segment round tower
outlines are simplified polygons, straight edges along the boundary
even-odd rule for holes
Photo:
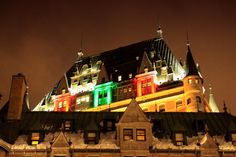
[[[186,60],[186,75],[184,79],[183,78],[184,94],[184,100],[187,112],[205,112],[204,101],[203,81],[204,80],[200,77],[198,69],[194,61],[190,48],[189,44],[187,44],[188,48]]]

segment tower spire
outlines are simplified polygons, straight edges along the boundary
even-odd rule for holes
[[[162,40],[163,38],[163,34],[160,24],[158,24],[157,35],[157,40]]]
[[[214,112],[219,112],[219,110],[215,100],[214,97],[212,90],[212,88],[210,84],[209,87],[209,105],[213,113]]]
[[[187,50],[186,65],[186,74],[187,74],[186,76],[192,75],[196,75],[199,76],[198,69],[192,55],[190,47],[188,33],[187,34]]]

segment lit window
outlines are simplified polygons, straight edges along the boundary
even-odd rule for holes
[[[145,141],[146,139],[146,134],[145,129],[137,129],[136,132],[136,140],[139,141]]]
[[[236,145],[236,134],[234,133],[230,136],[232,136],[232,144],[235,145]]]
[[[37,145],[39,143],[40,135],[39,133],[32,133],[31,136],[31,144],[33,145]]]
[[[123,137],[124,141],[132,140],[133,138],[133,130],[131,129],[124,129],[123,132]]]
[[[182,100],[178,100],[176,103],[176,108],[178,108],[182,106]]]
[[[62,89],[62,94],[65,94],[66,92],[66,90],[64,89]]]
[[[130,80],[132,77],[132,73],[130,73],[129,76]]]
[[[165,105],[160,105],[159,108],[159,112],[165,112]]]
[[[89,96],[86,96],[86,102],[89,102]]]
[[[122,81],[122,76],[120,74],[118,77],[118,81]]]
[[[147,73],[148,72],[148,68],[146,66],[144,69],[144,73]]]
[[[62,108],[63,107],[63,103],[61,102],[59,102],[58,107],[58,108]]]
[[[147,85],[148,87],[151,86],[151,82],[148,82]]]
[[[67,105],[67,101],[64,101],[63,103],[63,107],[66,107]]]
[[[188,79],[188,83],[191,84],[192,84],[192,79]]]
[[[199,82],[199,80],[197,79],[195,79],[195,83],[198,84]]]
[[[124,93],[127,93],[127,88],[124,88]]]
[[[88,135],[88,144],[95,144],[96,140],[96,133],[94,132],[89,132]]]
[[[190,104],[191,102],[191,98],[188,98],[187,100],[187,104]]]
[[[77,105],[81,103],[81,99],[79,97],[78,99],[77,97],[76,102]]]
[[[132,90],[131,86],[130,88],[129,86],[128,91],[131,92]]]
[[[68,131],[71,129],[71,122],[69,121],[65,121],[64,126],[65,130]]]
[[[183,145],[184,141],[183,137],[183,133],[175,133],[176,145],[179,146]]]

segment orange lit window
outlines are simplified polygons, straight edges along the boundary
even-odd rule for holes
[[[124,88],[124,93],[127,93],[127,88]]]
[[[124,129],[123,132],[123,137],[124,141],[131,140],[133,139],[133,129]]]
[[[38,132],[35,132],[31,134],[31,144],[33,145],[37,145],[39,143],[40,135]]]
[[[68,131],[71,129],[71,122],[69,121],[65,121],[64,126],[65,130]]]
[[[192,79],[188,79],[188,83],[191,84],[192,84]]]
[[[139,141],[145,141],[146,139],[146,134],[145,129],[137,129],[136,132],[136,140]]]
[[[177,102],[176,100],[176,108],[178,108],[182,106],[182,100],[178,100]]]
[[[89,132],[88,135],[88,144],[95,144],[96,140],[96,133],[94,132]]]
[[[195,83],[198,84],[199,82],[199,80],[197,79],[195,79]]]

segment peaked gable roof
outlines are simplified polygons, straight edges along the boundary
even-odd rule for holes
[[[132,99],[130,103],[122,116],[119,122],[120,123],[125,123],[140,122],[149,122],[149,121],[145,114],[144,113],[144,112],[140,107],[138,103],[137,103],[135,99]]]
[[[69,147],[69,145],[68,141],[67,141],[65,136],[63,132],[60,132],[59,134],[54,141],[52,145],[54,147]]]

